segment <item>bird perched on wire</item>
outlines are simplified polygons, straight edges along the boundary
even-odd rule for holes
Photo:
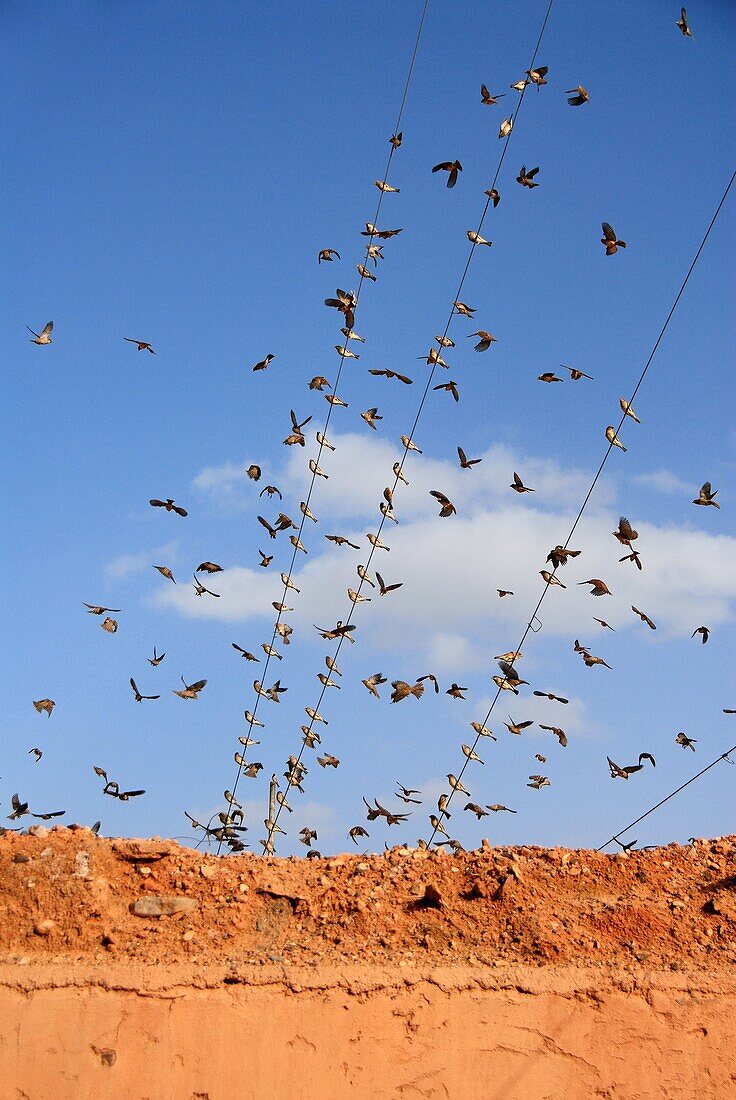
[[[641,421],[635,412],[632,405],[623,397],[619,397],[619,403],[621,408],[625,415],[633,419],[636,423],[641,424]]]
[[[720,509],[720,504],[715,502],[714,498],[718,490],[712,491],[711,484],[708,480],[702,486],[699,491],[699,496],[691,502],[700,506],[711,506]]]
[[[468,230],[467,233],[468,240],[473,244],[478,246],[483,245],[491,247],[493,242],[482,237],[479,232],[472,230]]]
[[[616,253],[619,248],[626,248],[626,242],[617,238],[615,231],[609,223],[603,221],[602,226],[603,236],[600,241],[605,247],[606,255],[612,255]]]
[[[149,500],[149,504],[153,507],[158,508],[163,508],[168,512],[173,512],[185,518],[188,514],[187,510],[175,504],[173,498],[168,498],[165,500],[159,500],[154,498]]]
[[[581,550],[573,550],[562,546],[558,544],[550,551],[546,559],[549,562],[556,568],[564,567],[567,563],[569,556],[574,558],[581,555]]]
[[[375,180],[375,186],[383,193],[399,193],[401,189],[392,186],[387,183],[387,181]]]
[[[484,192],[488,197],[492,201],[494,209],[500,204],[501,198],[499,191],[495,188],[491,188],[484,191]]]
[[[125,341],[133,343],[137,345],[137,350],[139,351],[145,350],[152,354],[157,354],[149,342],[143,341],[133,338],[124,338]]]
[[[333,262],[333,257],[336,256],[340,260],[340,253],[336,250],[332,248],[326,248],[320,250],[318,254],[318,264],[325,262]]]
[[[615,429],[612,425],[606,426],[605,434],[606,438],[611,446],[619,448],[625,453],[627,449],[620,440],[616,433]]]
[[[499,131],[498,139],[504,139],[512,132],[513,126],[513,122],[512,118],[508,117],[502,120]]]
[[[566,93],[569,97],[567,103],[573,106],[579,106],[589,102],[589,94],[585,88],[581,85],[572,89],[568,89]]]
[[[453,304],[458,314],[465,316],[471,319],[477,310],[477,307],[471,307],[459,300],[455,300]]]
[[[51,333],[54,327],[54,321],[49,321],[40,333],[37,333],[28,326],[25,327],[31,332],[34,339],[29,341],[41,346],[49,344],[52,342]]]
[[[558,586],[566,588],[566,585],[557,578],[556,575],[548,570],[544,569],[539,571],[542,577],[549,586]]]
[[[446,187],[450,188],[454,187],[457,181],[459,172],[462,172],[463,167],[459,160],[440,162],[432,168],[432,172],[436,173],[440,171],[447,171],[448,177]]]

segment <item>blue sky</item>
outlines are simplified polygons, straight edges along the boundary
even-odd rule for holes
[[[4,486],[5,678],[1,803],[17,790],[38,810],[67,807],[67,820],[101,820],[107,834],[187,834],[183,809],[204,817],[222,804],[257,666],[238,660],[230,641],[252,650],[270,639],[279,574],[292,550],[283,534],[272,544],[255,518],[280,510],[256,495],[269,482],[281,486],[286,513],[296,516],[327,403],[306,387],[313,374],[336,377],[339,319],[322,298],[357,284],[364,223],[372,218],[420,13],[419,3],[358,5],[345,20],[329,5],[38,4],[0,11],[9,54],[4,70],[6,177],[3,436],[13,474]],[[462,298],[477,308],[476,324],[455,317],[447,357],[461,400],[432,392],[415,434],[425,454],[406,463],[410,482],[377,568],[402,590],[357,609],[358,645],[342,648],[343,689],[324,701],[323,748],[342,760],[337,773],[308,761],[307,795],[294,797],[285,854],[304,823],[317,827],[322,851],[342,850],[350,825],[365,824],[373,847],[428,835],[426,818],[493,692],[494,654],[514,648],[539,593],[545,554],[566,532],[605,449],[604,427],[617,421],[733,168],[733,111],[722,75],[731,71],[736,15],[728,2],[702,2],[688,9],[695,39],[680,36],[675,3],[585,5],[556,0],[537,63],[549,65],[548,87],[528,91],[498,184],[502,199],[483,230],[495,243],[475,254]],[[627,454],[613,453],[580,531],[581,557],[544,605],[544,630],[526,642],[520,671],[537,686],[571,697],[568,709],[528,697],[500,701],[490,724],[498,738],[467,776],[474,802],[503,802],[519,811],[477,824],[455,799],[451,833],[464,842],[597,844],[735,741],[733,678],[735,573],[732,194],[706,247],[635,405],[643,424],[626,426]],[[428,367],[417,361],[443,329],[501,148],[497,127],[518,101],[508,86],[526,70],[547,4],[431,2],[390,179],[401,191],[384,199],[380,226],[405,230],[385,245],[377,283],[364,287],[357,316],[362,359],[346,364],[329,436],[339,445],[314,496],[291,644],[275,672],[290,689],[279,706],[263,705],[262,778],[240,784],[257,850],[269,778],[299,746],[303,707],[315,703],[325,647],[310,624],[345,616],[360,554],[328,547],[321,534],[337,531],[364,539],[415,412]],[[733,773],[724,763],[638,829],[641,844],[732,831]],[[369,698],[359,680],[380,669],[390,680],[428,673],[469,687],[465,703],[432,694],[394,706]],[[395,807],[396,778],[428,796],[403,830],[366,825],[362,794]],[[639,529],[644,572],[623,563],[611,533],[621,512]],[[567,727],[571,745],[565,751],[537,727],[513,738],[502,725],[507,714]],[[642,750],[654,753],[658,768],[612,784],[605,756],[630,764]],[[93,764],[147,796],[124,805],[102,797]],[[205,558],[226,567],[210,584],[222,599],[195,598],[190,573]],[[290,408],[312,418],[306,449],[282,447]],[[563,363],[579,366],[596,380],[546,386],[535,379]],[[81,601],[121,607],[119,633],[106,635]],[[603,218],[629,243],[626,251],[607,259],[598,240]],[[172,696],[180,677],[210,681],[196,704]],[[586,669],[571,649],[576,636],[614,667]],[[720,511],[689,504],[706,478],[719,490]],[[454,191],[431,166],[457,157],[465,168]],[[186,519],[149,508],[148,497],[174,497],[190,511]],[[459,515],[442,521],[427,489],[448,491]],[[595,601],[576,581],[605,576],[614,596]],[[479,356],[465,336],[481,326],[499,342]],[[26,337],[54,318],[54,344],[36,348]],[[521,164],[541,166],[534,192],[514,182]],[[366,374],[386,366],[413,377],[411,388]],[[537,491],[520,499],[507,488],[515,468]],[[581,82],[592,102],[573,110],[563,93]],[[507,96],[493,109],[480,105],[480,82]],[[384,418],[373,434],[358,413],[376,404]],[[137,706],[128,676],[161,700]],[[695,756],[673,744],[680,729],[699,740]],[[550,776],[551,786],[537,793],[524,785],[536,770]],[[659,623],[652,633],[628,610],[632,601]],[[55,698],[52,719],[35,714],[32,699]],[[484,464],[458,471],[456,445]],[[337,248],[342,261],[317,267],[317,252]],[[125,336],[149,340],[159,354],[138,353]],[[166,563],[175,571],[176,590],[150,567]],[[268,572],[258,569],[258,546],[277,555]],[[707,647],[689,635],[702,622],[713,630]],[[146,663],[154,644],[168,656],[155,670]],[[250,461],[264,467],[260,484],[244,477]],[[277,357],[267,372],[250,371],[269,351]],[[615,634],[596,626],[593,614],[613,622]],[[497,586],[517,594],[499,602]]]

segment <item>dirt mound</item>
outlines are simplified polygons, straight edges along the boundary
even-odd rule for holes
[[[248,854],[220,859],[166,841],[100,840],[86,830],[37,827],[35,836],[7,833],[0,840],[0,903],[8,917],[0,926],[0,950],[6,959],[20,953],[33,959],[117,957],[155,962],[193,959],[263,961],[285,958],[302,963],[317,959],[445,966],[498,963],[601,965],[646,964],[647,968],[716,967],[736,961],[736,874],[734,837],[697,841],[690,846],[614,855],[533,847],[484,849],[455,855],[400,848],[372,856],[347,855],[315,860],[264,858]]]

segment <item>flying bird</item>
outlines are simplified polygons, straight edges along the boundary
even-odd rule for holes
[[[584,585],[588,584],[592,586],[589,593],[594,596],[601,596],[605,594],[611,594],[610,590],[604,581],[598,578],[593,578],[577,583],[580,585]]]
[[[265,358],[254,365],[252,369],[254,373],[255,372],[265,370],[269,365],[275,358],[275,355],[271,353],[268,353]]]
[[[39,714],[46,712],[45,713],[50,717],[55,706],[55,701],[48,698],[45,698],[37,701],[33,701],[33,706]]]
[[[538,90],[542,85],[546,85],[548,83],[545,78],[549,70],[547,66],[541,66],[534,69],[530,69],[526,71],[530,81],[536,85]]]
[[[133,343],[137,345],[137,349],[139,352],[145,350],[152,354],[157,354],[149,342],[143,341],[133,338],[124,338],[125,341]]]
[[[568,741],[565,731],[558,727],[540,724],[540,728],[553,733],[558,740],[562,748],[567,747]]]
[[[333,257],[336,256],[340,260],[340,253],[336,250],[332,248],[324,248],[319,251],[318,256],[318,265],[322,262],[333,262]]]
[[[152,700],[159,699],[161,695],[156,695],[150,696],[142,695],[137,686],[135,681],[132,676],[129,681],[133,691],[136,702],[140,702],[143,700]]]
[[[498,342],[497,338],[487,331],[483,330],[479,330],[467,336],[470,338],[478,337],[478,343],[474,346],[474,350],[479,353],[489,350],[493,342]]]
[[[480,463],[483,459],[472,459],[468,460],[462,447],[458,446],[457,450],[461,469],[469,469],[473,466]]]
[[[692,32],[688,20],[686,8],[681,7],[681,14],[680,19],[676,21],[676,25],[681,32],[683,36],[692,37]]]
[[[519,175],[516,178],[516,182],[525,187],[531,189],[540,186],[534,180],[539,171],[539,167],[538,166],[527,171],[526,166],[522,165]]]
[[[414,696],[417,699],[421,699],[424,693],[424,684],[418,681],[413,685],[401,680],[392,681],[391,687],[394,689],[391,695],[391,703],[397,703],[410,696]]]
[[[568,704],[569,702],[568,698],[561,697],[552,693],[538,690],[534,690],[532,695],[539,697],[546,698],[552,701],[556,701],[562,704]]]
[[[184,699],[197,699],[199,693],[203,690],[207,683],[206,679],[200,680],[194,683],[187,685],[182,676],[182,682],[184,685],[184,690],[174,690],[173,693],[178,696]]]
[[[715,502],[714,498],[718,490],[712,491],[711,487],[711,483],[707,480],[700,489],[698,498],[692,501],[693,504],[703,506],[712,506],[719,510],[720,504]]]
[[[379,584],[379,592],[380,596],[384,596],[389,593],[403,586],[403,582],[398,582],[393,584],[387,585],[378,571],[376,571],[376,578]]]
[[[440,162],[432,168],[432,172],[436,173],[440,171],[447,171],[448,177],[446,186],[450,188],[454,187],[457,181],[459,172],[462,172],[463,168],[459,160]]]
[[[499,99],[504,97],[505,93],[493,95],[489,92],[489,90],[485,84],[481,84],[480,92],[482,104],[491,106],[496,104]]]
[[[438,501],[441,507],[440,508],[439,517],[446,518],[456,513],[456,508],[445,494],[436,490],[430,491],[430,495]]]
[[[459,402],[459,393],[457,385],[455,381],[449,381],[449,382],[432,387],[434,391],[445,391],[451,394],[455,401],[455,402]]]
[[[569,371],[572,381],[577,381],[583,378],[590,380],[594,380],[593,377],[577,368],[574,368],[564,364],[560,364],[561,367]]]
[[[208,589],[200,582],[195,574],[193,574],[195,594],[200,597],[206,594],[214,597],[215,598],[220,598],[220,594],[215,593]]]
[[[29,325],[25,327],[31,332],[34,339],[30,341],[38,345],[46,345],[52,343],[51,333],[54,327],[54,321],[49,321],[42,330],[40,334],[31,329]]]
[[[617,530],[612,533],[615,538],[623,545],[630,546],[632,542],[638,538],[638,532],[633,529],[627,517],[621,516],[619,520],[619,525]]]
[[[108,616],[107,616],[100,625],[102,629],[109,633],[116,633],[118,629],[118,621]]]
[[[702,644],[707,644],[710,634],[710,630],[705,626],[700,626],[694,630],[691,636],[693,639],[696,635],[700,635]]]
[[[511,733],[517,735],[522,735],[524,729],[531,727],[534,723],[531,719],[523,722],[514,722],[514,721],[509,714],[509,722],[504,724]]]
[[[632,612],[640,618],[652,631],[657,629],[656,625],[650,617],[633,605],[631,605]]]
[[[686,749],[690,749],[694,752],[696,751],[694,746],[697,742],[697,739],[693,739],[689,737],[683,732],[679,732],[676,736],[675,743]]]
[[[153,498],[148,501],[150,505],[155,508],[163,508],[168,512],[174,512],[183,517],[187,517],[188,513],[185,509],[175,504],[173,499],[168,498],[164,501]]]
[[[91,605],[84,602],[84,606],[88,609],[88,613],[99,616],[108,613],[119,613],[122,609],[115,609],[99,605]]]
[[[509,487],[519,494],[536,491],[534,489],[524,485],[523,481],[515,471],[513,474],[513,481]]]
[[[539,376],[538,375],[538,380],[549,384],[559,382],[563,382],[564,380],[556,375],[554,372],[550,371],[551,372],[545,372]]]
[[[621,767],[614,762],[610,757],[607,757],[611,778],[619,778],[628,779],[631,775],[643,769],[643,760],[648,760],[654,768],[656,763],[653,757],[650,753],[645,752],[639,754],[637,765],[632,765]]]
[[[256,481],[260,479],[262,472],[261,467],[257,464],[251,464],[246,470],[246,474],[249,479]]]
[[[586,89],[582,86],[578,86],[572,89],[568,89],[566,93],[569,97],[567,103],[573,106],[580,106],[589,101],[589,95]]]
[[[609,223],[603,221],[602,226],[603,236],[600,241],[605,247],[606,255],[612,255],[616,253],[619,248],[626,248],[626,242],[617,238],[615,231]]]
[[[153,658],[147,658],[152,667],[156,667],[162,662],[166,655],[166,652],[158,656],[157,652],[155,645],[153,648]]]

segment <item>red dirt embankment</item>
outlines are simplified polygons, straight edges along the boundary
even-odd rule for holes
[[[400,849],[373,856],[341,856],[311,861],[240,856],[219,860],[164,841],[102,840],[85,830],[37,829],[34,836],[6,833],[0,842],[0,1096],[21,1100],[164,1100],[456,1097],[501,1100],[548,1098],[736,1098],[733,1050],[736,1036],[736,844],[731,837],[627,855],[536,848],[486,849],[456,855]]]

